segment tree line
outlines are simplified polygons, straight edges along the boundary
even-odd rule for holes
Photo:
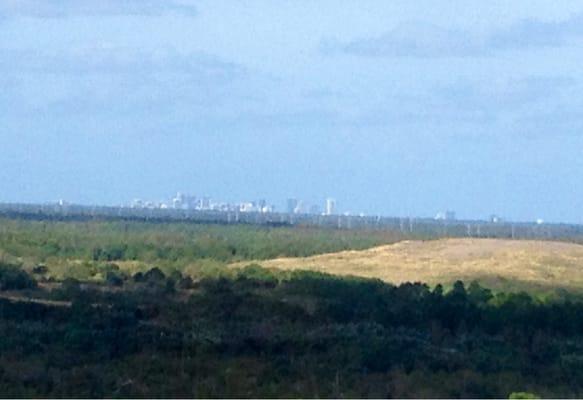
[[[48,303],[0,299],[0,394],[11,397],[396,397],[494,397],[523,396],[525,392],[547,397],[580,397],[583,393],[583,303],[579,295],[562,292],[551,298],[537,298],[525,293],[495,293],[477,283],[456,282],[452,287],[430,287],[421,283],[389,284],[376,280],[335,276],[305,271],[279,272],[252,265],[229,276],[205,278],[195,282],[177,272],[168,274],[157,268],[130,276],[122,282],[89,283],[70,279],[49,288],[13,284],[28,275],[14,266],[4,265],[0,269],[1,291],[27,291],[27,297],[43,299]],[[60,301],[58,306],[47,301]]]

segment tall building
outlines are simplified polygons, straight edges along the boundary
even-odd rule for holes
[[[502,218],[499,216],[495,214],[492,214],[489,219],[491,223],[500,223],[502,222]]]
[[[336,212],[336,202],[334,199],[330,198],[329,197],[326,201],[325,214],[328,215],[334,215]]]
[[[172,199],[172,205],[174,209],[182,209],[184,205],[185,196],[182,193],[178,192],[175,198]]]
[[[203,197],[197,201],[197,208],[200,210],[210,210],[211,208],[211,199],[208,197]]]
[[[287,208],[286,206],[287,213],[291,214],[295,213],[299,203],[298,199],[294,198],[291,198],[287,199]]]
[[[303,214],[306,212],[305,207],[306,209],[305,204],[303,200],[299,200],[295,208],[294,213],[297,214]]]
[[[456,213],[453,211],[450,210],[446,211],[438,212],[434,219],[436,220],[447,221],[452,221],[456,220]]]
[[[172,208],[177,209],[194,209],[196,204],[196,197],[191,195],[184,194],[180,192],[178,192],[176,196],[172,200]]]

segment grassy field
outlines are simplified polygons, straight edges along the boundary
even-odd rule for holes
[[[227,275],[233,273],[229,266],[242,266],[257,263],[265,267],[286,270],[307,270],[380,279],[388,283],[419,282],[449,285],[458,279],[468,282],[475,280],[490,288],[503,291],[564,289],[583,290],[583,245],[565,242],[495,239],[466,239],[458,238],[423,240],[427,237],[409,236],[399,232],[366,230],[340,230],[303,227],[267,227],[244,225],[223,225],[178,223],[153,223],[133,221],[30,221],[14,219],[0,219],[0,261],[21,265],[29,273],[41,264],[48,270],[40,275],[43,279],[61,281],[68,277],[87,282],[102,282],[113,273],[126,277],[157,267],[168,274],[178,271],[197,280],[206,277]]]
[[[338,275],[351,275],[372,278],[378,278],[390,283],[423,282],[432,285],[439,283],[447,284],[459,279],[466,281],[476,280],[489,287],[502,290],[523,289],[541,289],[558,288],[583,290],[583,245],[559,242],[541,241],[488,239],[443,239],[427,241],[405,241],[364,250],[339,252],[300,258],[280,258],[259,262],[263,267],[287,270],[312,270]]]
[[[272,227],[268,226],[203,224],[180,222],[108,221],[49,221],[0,218],[0,261],[22,265],[25,270],[32,271],[37,265],[45,265],[48,270],[43,276],[57,280],[73,278],[83,281],[102,281],[112,265],[130,274],[157,267],[168,273],[177,270],[198,278],[225,272],[229,263],[285,257],[300,257],[346,250],[366,249],[384,244],[394,243],[412,237],[398,232],[367,230],[339,230],[308,227]]]

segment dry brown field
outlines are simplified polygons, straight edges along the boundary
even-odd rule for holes
[[[583,289],[583,245],[562,242],[490,239],[444,239],[425,241],[406,241],[359,251],[346,251],[303,258],[282,258],[256,262],[264,267],[288,270],[313,270],[338,275],[350,275],[377,279],[396,284],[404,282],[423,282],[433,285],[439,283],[449,284],[459,279],[465,281],[476,280],[488,286],[502,289],[523,288],[550,288]],[[250,264],[246,262],[233,265],[238,266]]]

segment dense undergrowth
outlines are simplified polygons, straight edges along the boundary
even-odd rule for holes
[[[250,265],[228,278],[206,278],[196,282],[176,272],[170,276],[156,269],[100,284],[89,284],[70,279],[58,284],[25,285],[7,293],[23,293],[22,299],[0,299],[0,393],[5,397],[428,397],[507,397],[514,392],[528,392],[550,397],[581,397],[583,390],[583,303],[579,297],[567,293],[543,300],[524,293],[493,293],[475,283],[465,285],[458,281],[451,290],[414,283],[395,286],[375,280],[336,277],[307,271],[281,273]],[[20,281],[14,265],[0,267],[2,284]]]
[[[265,226],[201,224],[182,222],[93,221],[71,221],[67,222],[8,219],[0,219],[0,260],[23,264],[28,271],[40,264],[48,266],[47,277],[104,280],[104,274],[97,275],[105,265],[114,263],[133,273],[139,270],[145,271],[155,266],[169,273],[174,269],[187,272],[194,277],[200,277],[218,274],[227,263],[249,260],[259,260],[286,256],[299,257],[338,251],[363,249],[396,242],[410,237],[398,232],[367,230],[343,230],[308,227],[271,227]]]

